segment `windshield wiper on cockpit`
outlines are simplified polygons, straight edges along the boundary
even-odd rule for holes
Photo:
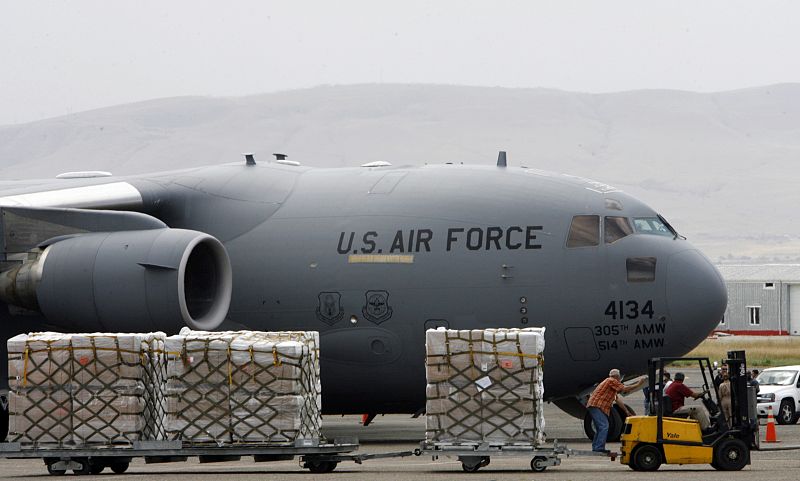
[[[670,230],[670,232],[674,234],[674,240],[678,238],[679,237],[683,239],[684,240],[686,240],[686,237],[679,234],[664,217],[659,214],[657,214],[657,218]]]

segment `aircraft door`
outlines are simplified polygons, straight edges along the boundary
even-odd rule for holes
[[[436,329],[440,327],[449,328],[449,324],[447,320],[443,319],[429,319],[425,321],[424,326],[425,331],[432,329]]]
[[[565,340],[570,357],[575,361],[594,361],[599,360],[600,356],[595,343],[594,335],[590,327],[574,327],[572,328],[566,328],[564,331]]]

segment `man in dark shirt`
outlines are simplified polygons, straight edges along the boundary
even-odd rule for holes
[[[758,369],[753,369],[750,374],[748,383],[749,385],[754,387],[756,392],[756,394],[758,394],[760,390],[760,384],[756,378],[758,377],[759,373]]]
[[[666,390],[665,395],[669,396],[672,404],[673,411],[673,415],[686,415],[697,420],[699,422],[701,430],[707,429],[710,425],[710,417],[705,406],[701,405],[686,407],[684,405],[685,398],[690,397],[696,399],[702,397],[703,393],[695,393],[689,387],[684,384],[685,376],[683,373],[676,373],[674,380]]]
[[[723,381],[723,377],[728,374],[728,368],[727,364],[723,364],[720,370],[717,374],[714,379],[714,385],[718,388],[721,384]]]
[[[673,383],[669,386],[664,394],[670,398],[672,405],[672,411],[675,412],[679,409],[684,406],[685,398],[690,397],[696,399],[702,396],[702,393],[694,393],[689,387],[684,384],[685,374],[678,371],[675,375]]]

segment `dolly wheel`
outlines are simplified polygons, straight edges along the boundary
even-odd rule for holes
[[[462,457],[458,458],[462,461],[462,469],[466,472],[473,473],[478,471],[482,467],[489,465],[490,461],[490,457],[486,456],[481,457],[471,456],[466,457]]]
[[[535,456],[531,461],[531,467],[532,471],[537,472],[543,472],[548,468],[547,462],[547,458],[543,456]]]
[[[339,462],[331,461],[308,460],[304,463],[304,467],[308,469],[311,473],[320,474],[329,473],[335,470]]]
[[[110,465],[110,469],[116,474],[121,474],[125,473],[128,469],[129,467],[129,463],[127,462],[115,462]]]
[[[55,461],[47,464],[47,468],[48,472],[50,475],[61,476],[66,474],[66,470],[64,469],[58,469],[54,468],[56,462]]]
[[[631,460],[629,466],[636,471],[656,471],[662,463],[662,456],[660,451],[655,445],[644,444],[636,448],[631,455]]]
[[[749,456],[749,448],[742,440],[733,438],[724,440],[718,444],[714,452],[714,461],[711,465],[719,470],[733,471],[740,470],[747,465]]]
[[[76,458],[72,460],[79,464],[81,468],[73,469],[73,473],[76,475],[86,475],[91,474],[91,466],[87,458]]]

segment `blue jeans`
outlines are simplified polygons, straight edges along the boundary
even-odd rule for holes
[[[595,432],[592,444],[592,451],[601,451],[605,450],[605,445],[608,433],[609,425],[609,418],[603,411],[596,407],[589,407],[588,411],[592,418],[594,424]]]

